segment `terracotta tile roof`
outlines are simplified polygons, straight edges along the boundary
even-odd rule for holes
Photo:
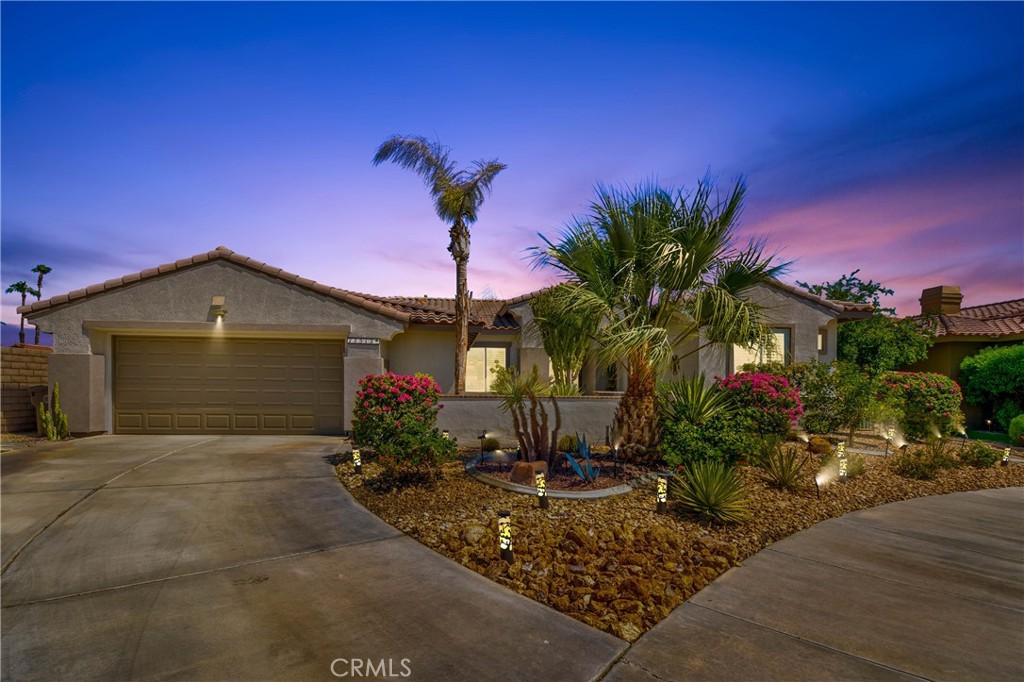
[[[379,297],[367,294],[360,294],[369,299],[378,301],[409,313],[411,322],[422,324],[438,324],[453,325],[455,321],[455,298],[415,297]],[[470,325],[482,327],[487,330],[517,330],[518,326],[514,319],[505,312],[506,301],[498,299],[482,299],[470,301]]]
[[[224,260],[250,269],[346,303],[404,322],[411,321],[411,314],[385,301],[349,291],[328,286],[252,259],[219,245],[214,250],[152,268],[60,295],[19,307],[16,312],[29,315],[79,300],[200,264],[216,260]]]
[[[930,324],[938,337],[949,336],[974,336],[997,337],[1016,335],[1024,335],[1024,298],[964,308],[957,314],[943,314],[918,318]]]
[[[854,303],[827,299],[812,293],[802,288],[790,285],[774,279],[767,281],[769,285],[839,313],[841,318],[851,319],[868,316],[873,313],[875,309],[873,303]]]

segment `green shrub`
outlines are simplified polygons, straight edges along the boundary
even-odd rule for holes
[[[692,424],[704,423],[718,413],[732,410],[731,396],[716,383],[709,384],[703,374],[698,374],[688,379],[679,381],[662,383],[657,386],[657,404],[659,415],[663,422],[673,422],[686,421]]]
[[[963,385],[964,399],[971,404],[988,406],[997,424],[1004,430],[1008,430],[1011,421],[1024,411],[1024,343],[1011,346],[993,347],[984,349],[978,353],[962,360],[960,378]]]
[[[798,390],[783,377],[761,372],[743,372],[719,378],[718,383],[731,396],[737,411],[747,418],[758,433],[784,435],[796,424],[803,411]]]
[[[706,519],[727,523],[736,523],[748,520],[751,516],[746,503],[746,493],[742,478],[736,469],[721,462],[704,461],[694,463],[679,475],[671,478],[669,488],[670,494],[678,508],[686,512],[696,514]]]
[[[921,440],[933,435],[950,435],[960,430],[963,420],[960,408],[962,397],[958,384],[944,375],[929,373],[891,372],[883,376],[884,394],[901,404],[902,410],[900,425],[905,437],[912,440]]]
[[[481,440],[481,450],[484,452],[494,452],[500,448],[500,443],[498,439],[493,437],[487,437]]]
[[[1000,451],[981,443],[973,442],[964,444],[959,452],[958,457],[963,464],[978,468],[987,468],[993,466],[1001,457]]]
[[[558,439],[557,450],[561,452],[573,453],[577,451],[578,445],[578,440],[575,434],[564,434]]]
[[[894,471],[901,476],[917,479],[932,479],[940,470],[956,468],[960,462],[953,452],[950,440],[932,437],[922,446],[905,448],[892,458],[892,466]]]
[[[774,438],[766,438],[754,462],[756,466],[763,469],[772,485],[781,489],[792,490],[798,486],[799,480],[805,466],[809,459],[809,455],[804,452],[800,452],[796,446],[786,445]]]
[[[694,424],[686,420],[662,422],[660,450],[664,463],[673,469],[700,461],[717,461],[734,465],[739,459],[752,457],[757,450],[758,439],[752,430],[750,422],[744,416],[725,411],[720,411],[702,423]]]
[[[1019,445],[1024,445],[1024,414],[1021,414],[1011,420],[1009,425],[1008,434],[1012,443]]]
[[[46,438],[51,441],[63,440],[70,437],[68,418],[60,405],[59,384],[55,383],[53,393],[48,406],[44,400],[37,405],[40,426]]]
[[[412,376],[390,373],[382,375],[368,375],[359,381],[360,389],[356,393],[357,403],[353,413],[353,442],[377,452],[378,460],[389,473],[404,470],[419,470],[432,467],[454,456],[456,448],[455,441],[443,437],[436,426],[436,417],[439,410],[440,388],[430,376],[419,374]]]

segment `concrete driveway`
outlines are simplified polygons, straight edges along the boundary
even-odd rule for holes
[[[496,585],[419,545],[358,506],[334,477],[326,459],[340,448],[339,439],[304,437],[101,436],[1,455],[2,673],[3,680],[50,680],[205,679],[209,680],[340,679],[335,675],[382,677],[428,680],[594,679],[602,675],[628,645]],[[368,676],[365,661],[391,665]]]

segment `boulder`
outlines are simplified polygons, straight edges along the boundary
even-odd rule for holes
[[[536,473],[543,472],[546,476],[548,472],[547,462],[542,461],[536,461],[532,462],[519,462],[514,465],[511,474],[511,481],[514,483],[530,486],[535,485]]]

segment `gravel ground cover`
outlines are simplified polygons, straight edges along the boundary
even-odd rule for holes
[[[653,486],[615,497],[592,500],[551,499],[549,510],[538,509],[537,498],[505,491],[467,477],[460,462],[444,465],[436,482],[378,494],[364,484],[380,472],[375,462],[364,462],[364,476],[355,475],[349,462],[337,465],[338,477],[358,500],[382,519],[426,545],[477,572],[528,597],[628,641],[633,641],[717,576],[772,543],[823,520],[873,506],[923,496],[1010,486],[1024,486],[1024,465],[984,469],[964,468],[943,471],[933,480],[921,481],[902,478],[891,471],[891,458],[868,457],[865,473],[843,484],[835,483],[822,488],[819,500],[814,487],[814,470],[807,469],[799,489],[792,493],[771,488],[760,469],[742,466],[753,520],[739,525],[722,525],[683,516],[670,507],[668,514],[656,513]],[[497,538],[497,511],[511,511],[515,560],[510,564],[500,559]]]

